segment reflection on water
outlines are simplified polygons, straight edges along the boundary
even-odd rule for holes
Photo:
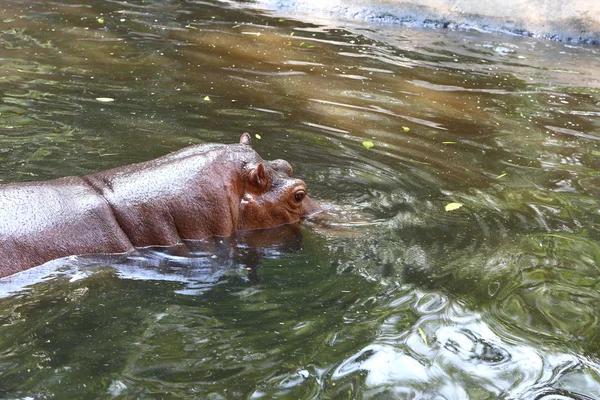
[[[145,249],[132,256],[70,257],[0,282],[0,398],[66,398],[79,397],[154,398],[168,393],[173,398],[302,398],[591,399],[600,393],[599,325],[597,315],[600,302],[599,106],[600,96],[598,49],[515,37],[355,24],[306,22],[244,8],[243,3],[163,1],[66,1],[55,2],[5,1],[0,8],[0,182],[29,181],[90,172],[148,159],[199,142],[234,142],[244,130],[262,136],[253,145],[265,159],[286,158],[330,212],[328,217],[295,227],[163,249]],[[463,203],[457,211],[445,212],[446,203]]]

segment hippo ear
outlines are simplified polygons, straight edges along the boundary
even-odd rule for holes
[[[268,182],[267,174],[264,166],[261,161],[257,166],[250,169],[248,176],[250,182],[261,190],[264,189]]]
[[[240,144],[249,145],[250,143],[250,139],[251,139],[249,134],[247,133],[243,133],[240,138]]]

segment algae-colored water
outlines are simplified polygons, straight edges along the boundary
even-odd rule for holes
[[[190,249],[147,249],[129,257],[73,257],[0,281],[0,398],[235,399],[242,398],[319,399],[600,399],[600,241],[600,49],[532,39],[464,31],[424,30],[336,21],[306,22],[218,1],[6,1],[0,5],[0,182],[32,181],[92,172],[159,156],[193,143],[236,142],[243,131],[253,134],[255,148],[265,159],[286,158],[329,212],[330,218],[278,230],[190,244]],[[460,203],[463,207],[446,212],[448,203]]]

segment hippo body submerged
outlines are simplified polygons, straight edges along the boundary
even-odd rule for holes
[[[244,134],[236,145],[209,144],[192,146],[151,161],[113,169],[81,177],[67,177],[49,181],[0,185],[0,278],[42,264],[50,260],[72,255],[103,253],[122,253],[132,251],[136,247],[155,245],[173,245],[185,239],[202,239],[212,236],[229,236],[236,231],[267,228],[294,222],[320,210],[319,205],[307,196],[304,181],[292,178],[292,167],[283,160],[265,161],[249,146],[249,134]]]

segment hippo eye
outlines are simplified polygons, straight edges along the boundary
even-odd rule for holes
[[[297,203],[301,203],[305,196],[305,193],[303,191],[299,191],[295,194],[294,199]]]

